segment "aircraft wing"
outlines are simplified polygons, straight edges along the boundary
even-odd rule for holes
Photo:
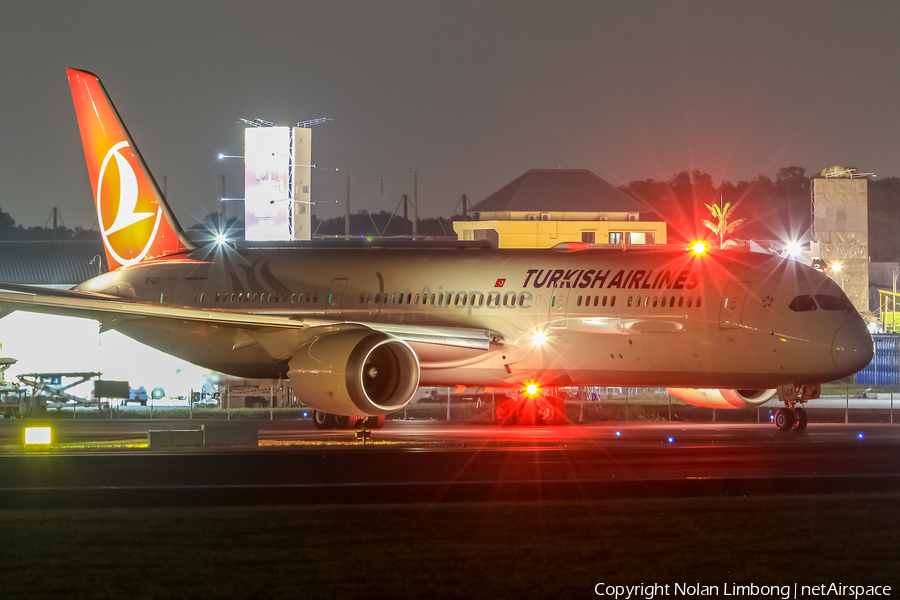
[[[317,315],[309,318],[294,314],[274,314],[270,311],[246,312],[207,310],[130,302],[114,296],[1,284],[2,289],[22,289],[19,293],[0,292],[0,318],[16,311],[21,311],[91,319],[101,323],[101,332],[115,329],[120,324],[140,319],[164,319],[207,324],[246,330],[277,329],[303,330],[340,324],[354,324],[393,335],[405,341],[475,349],[487,350],[491,344],[503,343],[502,336],[489,330],[415,325],[403,325],[325,318]]]

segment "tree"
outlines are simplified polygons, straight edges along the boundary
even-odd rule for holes
[[[724,236],[730,233],[747,220],[746,218],[738,219],[729,223],[729,219],[736,208],[729,203],[725,203],[724,206],[704,204],[711,213],[712,217],[717,221],[714,223],[706,219],[702,219],[701,223],[718,235],[720,240],[719,247],[722,248],[724,243]]]

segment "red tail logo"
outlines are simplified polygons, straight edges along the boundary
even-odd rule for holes
[[[98,220],[110,270],[133,265],[145,260],[188,250],[190,245],[165,203],[151,175],[98,78],[91,73],[69,69],[67,72],[74,101],[88,169],[94,194]]]

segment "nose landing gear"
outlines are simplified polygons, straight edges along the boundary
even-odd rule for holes
[[[793,385],[779,386],[778,391],[778,398],[784,403],[785,407],[777,410],[775,416],[775,424],[781,431],[788,431],[792,429],[796,431],[801,431],[805,429],[808,423],[808,417],[805,409],[796,405],[805,403],[820,396],[820,384],[806,384],[799,386]]]

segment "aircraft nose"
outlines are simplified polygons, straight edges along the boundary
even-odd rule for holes
[[[836,334],[832,346],[832,353],[834,362],[838,370],[845,376],[855,373],[867,366],[871,361],[874,355],[874,342],[862,319],[857,318],[841,325]]]

